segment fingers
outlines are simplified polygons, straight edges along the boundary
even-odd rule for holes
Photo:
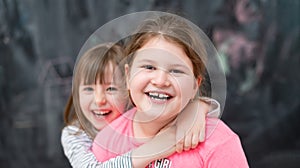
[[[177,153],[181,153],[183,151],[184,147],[184,139],[179,140],[176,144],[176,151]]]
[[[184,139],[184,150],[186,151],[190,150],[190,149],[192,145],[192,134],[190,134],[186,135],[186,137]]]
[[[199,134],[194,134],[192,137],[191,143],[192,141],[191,145],[192,143],[191,147],[192,149],[196,148],[199,142]]]
[[[204,142],[205,141],[205,137],[206,135],[205,133],[206,129],[205,128],[206,122],[205,118],[202,122],[202,126],[201,131],[200,129],[198,136],[199,134],[198,138],[199,142]]]
[[[200,135],[199,135],[197,140],[199,140],[199,142],[204,142],[205,140],[205,129],[202,129],[200,133]]]
[[[183,150],[186,151],[196,148],[199,142],[199,137],[200,135],[196,133],[197,134],[193,134],[191,133],[189,134],[184,137],[182,137],[178,142],[177,140],[176,147],[176,152],[181,153]]]
[[[184,134],[186,134],[182,131],[177,131],[176,134],[176,151],[177,153],[181,153],[183,151],[184,147]]]
[[[184,138],[184,150],[187,151],[191,149],[193,149],[197,147],[199,143],[199,131],[195,132],[197,133],[191,133]]]

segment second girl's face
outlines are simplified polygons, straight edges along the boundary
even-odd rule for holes
[[[98,79],[97,84],[89,85],[84,85],[82,80],[79,89],[80,105],[84,115],[93,125],[96,129],[100,130],[115,119],[121,115],[124,110],[125,104],[124,97],[121,92],[120,84],[116,82],[114,75],[118,75],[120,78],[120,74],[116,73],[114,74],[113,70],[113,66],[111,63],[106,69],[105,75],[106,79],[105,78],[106,83],[100,83]]]
[[[127,84],[130,91],[131,97],[138,110],[139,111],[143,112],[144,119],[142,116],[144,121],[157,120],[162,121],[167,120],[177,115],[189,101],[191,99],[195,96],[199,84],[195,78],[193,72],[193,67],[191,61],[181,47],[162,38],[154,38],[149,41],[140,49],[136,53],[131,67],[126,70],[128,75]]]

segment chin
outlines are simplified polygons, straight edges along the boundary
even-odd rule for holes
[[[95,128],[100,131],[101,130],[108,124],[100,124],[102,125],[98,124]]]

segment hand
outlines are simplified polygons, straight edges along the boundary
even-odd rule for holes
[[[187,151],[188,150],[193,149],[197,146],[199,142],[203,142],[205,139],[205,122],[206,114],[208,113],[209,109],[209,105],[203,101],[197,99],[197,100],[194,101],[189,103],[185,108],[178,116],[176,126],[177,124],[176,137],[176,151],[179,153],[183,151],[183,150]]]

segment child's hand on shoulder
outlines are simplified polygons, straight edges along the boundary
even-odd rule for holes
[[[209,111],[209,105],[203,101],[198,99],[197,99],[193,101],[188,103],[188,104],[184,110],[178,115],[176,123],[177,128],[176,133],[176,151],[179,153],[183,151],[188,151],[188,150],[196,148],[199,142],[203,142],[205,139],[205,120],[206,116]]]

